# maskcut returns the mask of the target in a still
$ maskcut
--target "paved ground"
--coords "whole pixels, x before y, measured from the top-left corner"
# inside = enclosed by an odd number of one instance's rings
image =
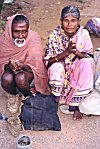
[[[93,116],[89,117],[85,115],[81,121],[73,121],[72,119],[72,115],[66,115],[58,111],[58,114],[61,122],[62,128],[62,130],[58,132],[52,131],[44,131],[40,132],[32,131],[21,131],[20,135],[26,135],[30,136],[31,140],[32,140],[31,149],[100,149],[100,117],[98,116]],[[24,9],[21,11],[24,13],[29,17],[31,25],[31,28],[37,31],[40,35],[42,39],[43,47],[45,46],[46,40],[51,30],[59,24],[60,12],[63,6],[64,6],[68,4],[74,4],[78,6],[81,11],[81,15],[82,21],[80,22],[84,25],[88,19],[94,16],[100,17],[99,16],[100,4],[100,0],[87,0],[86,3],[82,4],[73,0],[43,0],[23,0],[19,1],[17,0],[15,1],[20,2],[20,4]],[[0,121],[0,149],[16,149],[16,144],[17,138],[14,138],[10,133],[8,129],[7,124],[5,121]],[[7,100],[6,95],[2,89],[1,87],[0,89],[0,112],[6,115],[9,115],[6,108],[6,104]],[[92,40],[94,45],[94,49],[95,49],[100,46],[100,38],[92,37]]]

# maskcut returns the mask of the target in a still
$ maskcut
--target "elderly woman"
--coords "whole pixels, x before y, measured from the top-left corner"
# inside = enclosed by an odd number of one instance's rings
[[[74,6],[67,6],[62,9],[61,16],[61,26],[59,26],[54,30],[53,30],[48,39],[48,42],[46,46],[45,58],[46,64],[48,69],[49,83],[51,89],[51,93],[58,97],[56,99],[60,101],[58,102],[64,101],[64,104],[69,105],[69,110],[74,111],[73,118],[75,120],[81,119],[82,115],[79,110],[78,106],[82,99],[83,99],[90,93],[93,88],[93,63],[94,65],[93,56],[93,47],[88,31],[81,26],[80,25],[80,13],[78,8]]]

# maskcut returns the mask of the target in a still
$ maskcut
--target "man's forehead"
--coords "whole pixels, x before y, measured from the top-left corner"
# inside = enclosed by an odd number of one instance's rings
[[[13,24],[12,28],[24,28],[22,27],[27,28],[30,26],[26,23],[26,22],[22,20],[23,21],[19,21]]]
[[[15,22],[14,21],[13,25],[18,24],[29,24],[25,22],[27,21],[23,20],[19,20]]]

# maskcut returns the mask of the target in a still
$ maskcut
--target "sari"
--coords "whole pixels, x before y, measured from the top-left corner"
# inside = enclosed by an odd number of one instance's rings
[[[14,60],[21,60],[23,64],[29,65],[31,68],[34,75],[35,89],[41,93],[45,94],[47,92],[48,88],[48,77],[46,68],[43,61],[43,51],[41,43],[41,40],[38,34],[35,32],[29,29],[28,31],[28,35],[26,39],[26,44],[22,47],[20,48],[15,45],[12,38],[12,31],[11,26],[12,28],[12,22],[15,16],[19,14],[17,14],[10,17],[10,18],[7,22],[5,30],[1,36],[0,39],[0,79],[2,75],[4,70],[4,65],[8,63],[10,58]]]
[[[90,55],[93,54],[93,47],[88,31],[81,26],[78,30],[74,35],[73,37],[69,39],[64,33],[64,31],[59,25],[55,30],[54,29],[48,39],[48,42],[46,46],[45,58],[46,66],[48,63],[48,61],[50,57],[54,57],[58,55],[67,49],[69,41],[71,41],[71,40],[76,43],[76,48],[81,52],[83,52],[87,54],[87,58],[78,59],[74,54],[69,54],[69,56],[68,56],[60,62],[53,63],[48,69],[49,83],[51,90],[51,91],[54,95],[59,97],[61,102],[68,104],[70,103],[72,105],[77,106],[81,100],[87,96],[93,88],[93,76],[94,62]]]

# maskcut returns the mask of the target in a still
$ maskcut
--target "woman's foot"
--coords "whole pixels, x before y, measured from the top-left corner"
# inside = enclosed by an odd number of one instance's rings
[[[81,114],[79,110],[75,110],[73,116],[73,120],[78,120],[82,119],[83,115],[82,112]]]

